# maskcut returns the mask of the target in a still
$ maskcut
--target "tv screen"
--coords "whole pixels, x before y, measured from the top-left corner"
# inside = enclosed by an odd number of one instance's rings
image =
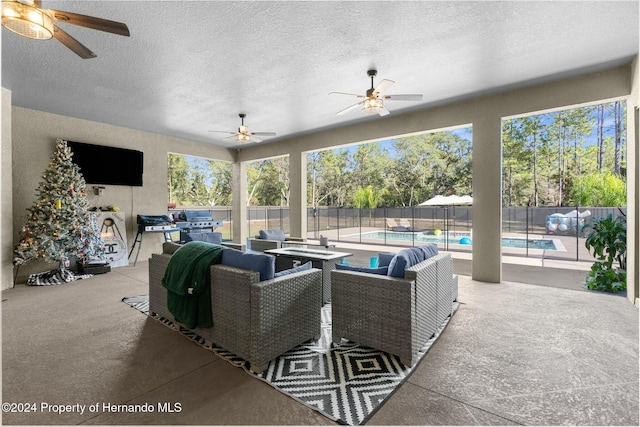
[[[67,143],[73,153],[72,161],[79,166],[81,172],[87,184],[96,184],[138,186],[143,186],[143,152],[134,150],[83,143],[71,141],[67,141]]]

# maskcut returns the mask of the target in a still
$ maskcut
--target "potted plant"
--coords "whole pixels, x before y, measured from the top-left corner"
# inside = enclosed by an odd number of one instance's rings
[[[621,292],[626,290],[626,218],[622,212],[622,216],[614,218],[611,213],[605,218],[596,219],[591,226],[592,230],[585,242],[585,246],[596,259],[586,279],[585,285],[588,289],[612,292]],[[618,267],[613,267],[616,262]]]

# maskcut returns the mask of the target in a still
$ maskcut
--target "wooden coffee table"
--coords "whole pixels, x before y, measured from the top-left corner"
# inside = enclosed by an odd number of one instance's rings
[[[341,259],[353,255],[350,253],[331,251],[327,249],[316,249],[289,247],[275,249],[268,249],[263,252],[276,256],[276,272],[292,268],[297,264],[303,264],[311,260],[313,267],[323,270],[322,271],[323,305],[331,301],[331,270],[335,270],[335,264],[340,262]]]

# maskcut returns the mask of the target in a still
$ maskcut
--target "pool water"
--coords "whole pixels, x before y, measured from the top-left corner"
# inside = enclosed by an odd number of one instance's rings
[[[350,235],[346,237],[360,237],[364,239],[394,241],[411,241],[429,243],[445,243],[444,236],[437,236],[420,233],[376,231]],[[502,246],[505,248],[521,248],[538,249],[554,251],[561,251],[565,248],[560,248],[556,239],[531,239],[507,237],[502,237]],[[454,238],[450,237],[446,240],[448,244],[460,244],[460,240],[465,237],[470,238],[469,233],[464,233],[456,232]],[[461,246],[471,246],[469,243]]]

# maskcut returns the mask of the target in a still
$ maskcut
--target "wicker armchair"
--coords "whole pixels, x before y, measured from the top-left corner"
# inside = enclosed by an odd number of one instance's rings
[[[308,340],[319,339],[321,331],[321,301],[322,295],[321,270],[315,269],[291,274],[260,282],[260,273],[220,264],[211,266],[211,288],[213,327],[204,329],[198,328],[192,330],[206,340],[231,352],[250,363],[251,370],[261,373],[272,359]],[[175,320],[167,307],[167,290],[163,287],[161,282],[172,254],[153,254],[149,262],[149,300],[151,312],[170,320]]]
[[[334,342],[339,343],[343,337],[354,342],[393,354],[398,356],[403,364],[411,367],[417,360],[418,352],[434,334],[439,326],[452,314],[453,286],[452,260],[450,253],[440,253],[405,270],[404,278],[399,278],[353,271],[335,270],[331,272],[332,298],[332,333]]]

